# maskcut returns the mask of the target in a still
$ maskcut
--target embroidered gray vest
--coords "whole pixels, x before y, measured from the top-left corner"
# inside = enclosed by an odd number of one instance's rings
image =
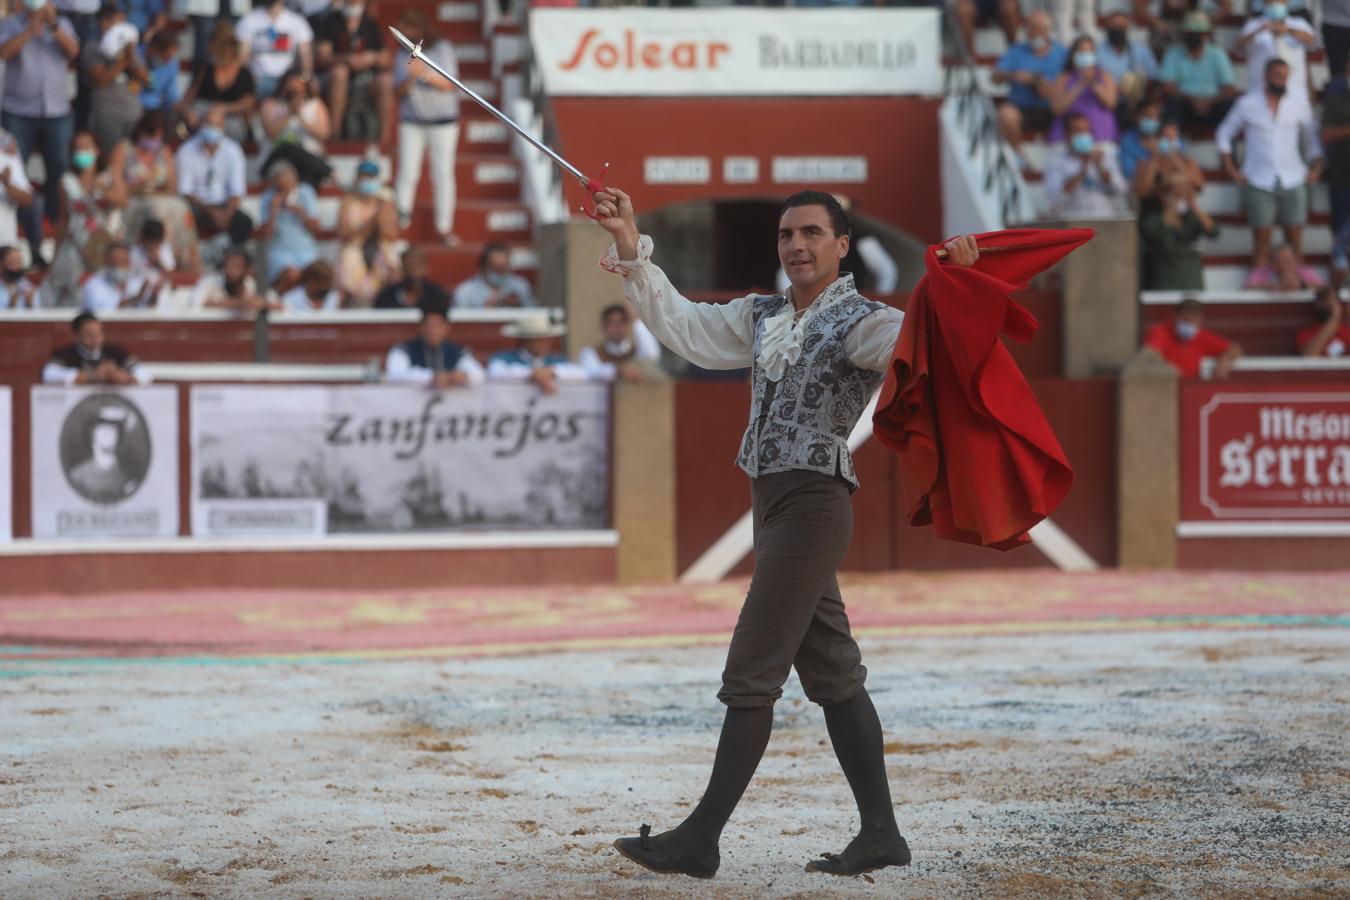
[[[796,363],[788,366],[779,382],[770,381],[758,361],[765,321],[782,310],[788,300],[781,295],[755,297],[752,310],[755,333],[752,372],[753,393],[750,419],[736,463],[751,477],[789,470],[806,470],[841,475],[855,491],[859,485],[847,445],[848,437],[883,378],[882,374],[855,366],[848,360],[844,338],[859,321],[885,305],[863,298],[853,290],[851,281],[838,286],[842,294],[807,319],[801,339],[801,353]]]

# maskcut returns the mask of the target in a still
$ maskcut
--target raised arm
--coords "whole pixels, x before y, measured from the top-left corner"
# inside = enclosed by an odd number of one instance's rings
[[[616,187],[594,194],[600,225],[614,237],[615,243],[600,260],[602,268],[624,277],[625,295],[634,305],[641,320],[659,340],[677,354],[706,369],[732,369],[748,367],[753,359],[752,297],[743,297],[726,304],[695,303],[680,295],[660,268],[651,262],[652,240],[638,233],[631,199]]]

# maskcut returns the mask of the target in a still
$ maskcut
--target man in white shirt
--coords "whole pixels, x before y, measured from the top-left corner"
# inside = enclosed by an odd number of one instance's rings
[[[1266,64],[1264,89],[1244,94],[1217,128],[1215,139],[1225,169],[1234,182],[1242,186],[1246,211],[1253,234],[1253,268],[1248,280],[1252,286],[1270,280],[1269,259],[1270,240],[1276,221],[1282,226],[1286,240],[1302,265],[1301,244],[1302,232],[1307,220],[1308,200],[1307,185],[1320,179],[1323,153],[1317,134],[1317,122],[1306,99],[1286,93],[1290,67],[1282,59],[1272,59]],[[1244,159],[1240,170],[1233,160],[1234,141],[1240,136],[1244,142]]]
[[[153,282],[132,276],[129,247],[123,242],[112,242],[104,250],[104,266],[84,283],[82,290],[82,307],[84,311],[97,313],[120,309],[141,308],[153,305],[162,284],[158,281]]]
[[[8,132],[0,132],[0,186],[3,190],[0,194],[0,244],[9,245],[18,241],[18,209],[30,207],[33,199],[33,187],[27,176],[24,162],[18,151],[18,144]]]
[[[37,309],[40,305],[40,294],[29,277],[22,250],[14,246],[0,247],[0,309]]]
[[[341,307],[341,295],[334,287],[335,276],[333,265],[321,259],[313,262],[302,270],[299,283],[281,296],[281,304],[287,312],[295,312],[338,311]]]
[[[613,304],[605,308],[601,315],[603,339],[596,345],[583,347],[578,354],[577,362],[593,379],[611,381],[620,376],[629,380],[640,380],[644,377],[643,364],[654,364],[659,362],[661,354],[659,343],[647,327],[636,318],[626,304]]]
[[[1051,152],[1044,171],[1043,182],[1046,201],[1052,214],[1082,217],[1105,217],[1127,214],[1129,207],[1125,180],[1119,169],[1114,146],[1094,139],[1089,121],[1082,114],[1073,113],[1066,120],[1066,141]]]
[[[200,239],[206,240],[218,234],[228,233],[231,243],[237,245],[247,243],[253,231],[253,222],[239,207],[246,190],[245,156],[240,145],[224,134],[225,112],[219,104],[208,110],[197,133],[180,147],[175,156],[178,191],[189,202]]]
[[[258,98],[270,97],[287,71],[297,68],[307,76],[313,73],[312,45],[314,34],[309,22],[300,14],[286,8],[285,0],[275,0],[265,6],[259,5],[236,25],[236,35],[240,43],[244,59],[254,76]]]
[[[469,349],[448,340],[450,328],[446,312],[439,309],[423,308],[419,337],[396,345],[388,352],[385,369],[386,380],[391,383],[423,384],[442,389],[481,385],[486,379],[486,374]]]
[[[755,572],[729,648],[719,699],[728,707],[708,786],[695,809],[676,829],[655,835],[644,825],[638,837],[615,841],[620,854],[656,872],[712,878],[720,864],[719,836],[764,754],[772,727],[773,706],[794,666],[807,696],[823,708],[830,738],[858,806],[863,829],[844,851],[809,863],[806,869],[845,876],[910,863],[910,851],[896,824],[885,768],[882,726],[864,685],[866,674],[838,589],[836,570],[847,552],[852,526],[850,495],[858,484],[846,441],[891,362],[903,315],[899,310],[862,298],[839,268],[850,244],[848,219],[836,198],[819,191],[803,191],[786,200],[778,221],[778,256],[792,283],[786,295],[751,295],[723,304],[691,303],[652,261],[652,240],[638,233],[632,201],[620,190],[611,187],[594,195],[599,223],[615,240],[600,261],[603,268],[623,277],[625,294],[659,341],[703,368],[753,368],[751,414],[737,463],[752,478]],[[969,265],[979,257],[975,240],[967,235],[946,245],[950,263]]]
[[[1287,96],[1307,99],[1309,83],[1307,65],[1307,51],[1317,46],[1317,35],[1309,22],[1303,17],[1290,14],[1285,2],[1268,2],[1262,9],[1262,14],[1249,20],[1243,28],[1234,50],[1246,59],[1246,91],[1261,92],[1264,88],[1266,66],[1272,59],[1283,59],[1290,67],[1287,85]]]

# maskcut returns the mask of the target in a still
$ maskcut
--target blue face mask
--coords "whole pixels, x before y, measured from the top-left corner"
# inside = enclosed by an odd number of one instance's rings
[[[1095,52],[1091,50],[1082,50],[1074,53],[1074,63],[1076,68],[1081,70],[1092,68],[1097,65],[1097,57]]]
[[[1141,118],[1138,123],[1139,132],[1143,135],[1150,136],[1158,133],[1160,126],[1160,119],[1150,117],[1148,118]]]
[[[1197,323],[1189,321],[1179,320],[1175,324],[1175,332],[1177,337],[1182,341],[1190,341],[1198,334],[1200,327]]]
[[[1086,155],[1091,153],[1095,146],[1095,140],[1091,134],[1081,132],[1071,136],[1069,143],[1070,149],[1075,153],[1081,155]]]
[[[218,144],[224,137],[223,130],[214,126],[203,126],[199,132],[203,141],[212,145]]]
[[[1169,155],[1175,153],[1180,153],[1183,144],[1179,138],[1161,138],[1158,143],[1160,153],[1164,155]]]
[[[44,8],[47,4],[48,0],[25,0],[25,6],[32,11],[38,11]]]
[[[1028,43],[1032,49],[1038,51],[1044,49],[1049,46],[1049,39],[1043,36],[1037,36],[1029,38]]]
[[[380,184],[377,180],[363,178],[357,182],[357,192],[363,195],[371,196],[377,194],[380,189]]]
[[[1289,10],[1285,4],[1281,3],[1272,3],[1264,7],[1263,15],[1267,20],[1276,21],[1281,21],[1287,18]]]

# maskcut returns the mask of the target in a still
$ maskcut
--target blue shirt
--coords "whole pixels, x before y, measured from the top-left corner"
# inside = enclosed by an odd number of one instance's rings
[[[1223,87],[1235,84],[1234,72],[1227,53],[1209,42],[1199,60],[1193,58],[1183,46],[1174,45],[1167,50],[1159,76],[1162,81],[1176,84],[1179,93],[1185,96],[1205,99],[1217,96]]]
[[[52,34],[44,32],[27,41],[18,53],[6,63],[2,108],[9,114],[31,118],[59,118],[71,112],[70,82],[68,76],[69,60]],[[0,45],[28,29],[29,19],[27,12],[10,16],[0,23]],[[57,18],[57,28],[74,40],[77,36],[71,22],[64,15]]]
[[[1156,80],[1158,71],[1157,62],[1152,52],[1145,44],[1135,41],[1127,41],[1126,48],[1120,52],[1108,41],[1103,41],[1097,48],[1098,66],[1119,82],[1126,74],[1134,73],[1148,80]]]
[[[151,23],[160,15],[166,12],[166,6],[163,0],[123,0],[122,7],[125,11],[129,22],[137,27],[139,33],[143,36]]]
[[[1043,56],[1038,56],[1026,42],[1011,46],[998,61],[995,68],[999,71],[1012,73],[1029,71],[1039,75],[1047,81],[1053,81],[1063,72],[1068,51],[1060,44],[1052,42],[1050,50]],[[1034,86],[1017,83],[1010,83],[1008,99],[1019,108],[1049,108],[1049,100],[1041,97]]]
[[[520,349],[501,351],[492,355],[488,363],[497,362],[531,367],[535,365],[550,366],[556,366],[569,363],[568,357],[558,354],[548,354],[542,357],[536,357],[527,353]]]
[[[179,99],[178,75],[180,68],[178,58],[172,57],[160,65],[150,68],[151,80],[141,93],[141,103],[144,110],[157,110],[171,108]]]
[[[317,257],[318,251],[316,238],[305,226],[300,217],[290,210],[283,210],[276,216],[273,233],[268,248],[269,259],[301,267]],[[296,203],[310,219],[317,214],[317,195],[313,187],[306,183],[300,183],[296,190]],[[270,187],[261,197],[261,210],[264,217],[268,216],[272,210],[272,200],[276,192]]]
[[[1141,136],[1136,128],[1128,132],[1120,139],[1119,144],[1118,162],[1122,173],[1126,179],[1133,180],[1138,166],[1141,162],[1151,157],[1152,153],[1144,146]]]

